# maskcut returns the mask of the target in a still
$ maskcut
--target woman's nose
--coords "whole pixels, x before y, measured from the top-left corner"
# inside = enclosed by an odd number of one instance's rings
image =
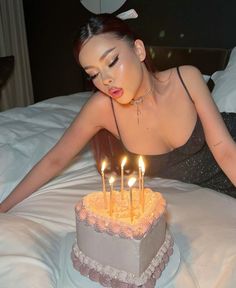
[[[112,76],[106,73],[103,73],[102,76],[102,81],[104,85],[110,85],[113,81],[112,77],[110,77]]]

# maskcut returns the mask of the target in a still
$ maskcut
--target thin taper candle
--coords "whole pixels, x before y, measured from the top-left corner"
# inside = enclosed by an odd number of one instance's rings
[[[142,167],[144,163],[143,162],[142,156],[140,156],[139,159],[138,163],[139,171],[139,199],[141,205],[142,202]]]
[[[106,193],[105,178],[104,171],[106,167],[106,162],[104,161],[103,160],[101,168],[102,184],[103,191],[104,201],[105,209],[107,209],[107,198]]]
[[[113,184],[115,180],[115,179],[112,175],[109,180],[110,188],[110,207],[109,214],[112,218],[113,210],[113,203],[114,205],[113,200]]]
[[[128,184],[129,188],[130,200],[130,218],[132,223],[133,221],[133,215],[134,217],[133,212],[133,197],[132,193],[133,195],[132,187],[136,181],[136,179],[137,178],[133,177],[129,179]]]
[[[124,157],[121,164],[121,197],[123,201],[124,198],[124,167],[126,163],[127,159],[127,157]]]
[[[142,203],[141,207],[142,205],[142,212],[144,212],[145,200],[144,185],[144,180],[145,166],[143,161],[142,165],[141,170],[142,177],[141,184],[142,198],[142,200],[141,205]]]

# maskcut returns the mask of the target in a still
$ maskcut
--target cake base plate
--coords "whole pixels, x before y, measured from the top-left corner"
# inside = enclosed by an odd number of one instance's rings
[[[76,233],[72,232],[67,234],[67,235],[63,240],[61,244],[60,259],[60,268],[59,283],[58,288],[101,288],[105,288],[98,283],[92,281],[86,277],[81,275],[78,271],[74,269],[73,264],[71,258],[71,254],[72,246],[76,238]],[[174,250],[173,254],[170,259],[160,278],[158,279],[155,288],[163,288],[173,279],[177,272],[180,264],[180,252],[178,246],[174,243]]]

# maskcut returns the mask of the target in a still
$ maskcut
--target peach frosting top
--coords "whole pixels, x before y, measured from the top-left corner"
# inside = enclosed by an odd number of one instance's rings
[[[142,211],[142,207],[140,204],[140,198],[139,189],[133,188],[132,196],[133,200],[133,218],[131,222],[130,213],[130,191],[124,191],[124,196],[122,200],[120,191],[113,191],[113,212],[111,217],[110,214],[110,192],[106,192],[107,198],[107,206],[105,206],[104,196],[103,192],[93,192],[87,195],[77,204],[75,208],[77,221],[86,221],[88,225],[93,226],[96,231],[101,232],[105,232],[122,237],[140,239],[145,236],[151,227],[157,223],[166,210],[166,201],[159,192],[154,192],[148,188],[144,189],[145,200],[144,203],[144,212]]]

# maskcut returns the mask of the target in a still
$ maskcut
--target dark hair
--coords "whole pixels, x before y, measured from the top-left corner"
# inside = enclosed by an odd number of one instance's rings
[[[76,34],[74,40],[73,44],[73,48],[74,56],[78,64],[79,64],[78,56],[84,44],[93,36],[99,35],[101,34],[108,33],[112,34],[119,39],[123,39],[133,44],[135,40],[139,38],[137,34],[131,30],[128,24],[124,21],[110,14],[105,13],[90,17],[79,29]],[[145,50],[147,55],[144,61],[145,65],[150,72],[155,73],[156,69],[151,60],[150,54],[148,49]]]
[[[130,28],[128,24],[124,21],[110,14],[104,13],[106,14],[101,14],[90,17],[87,22],[82,25],[77,32],[73,44],[73,49],[74,57],[79,65],[79,54],[83,46],[91,37],[102,34],[107,33],[112,34],[119,39],[123,39],[133,45],[135,40],[139,38]],[[112,171],[119,172],[120,166],[121,156],[126,154],[123,147],[122,143],[118,140],[109,132],[104,129],[102,129],[93,137],[92,141],[92,145],[97,165],[98,171],[100,171],[102,159],[108,158],[110,165],[110,170]],[[146,57],[144,63],[147,69],[153,74],[156,70],[153,64],[148,49],[146,49]],[[127,171],[132,171],[131,160],[130,163],[127,167]]]

